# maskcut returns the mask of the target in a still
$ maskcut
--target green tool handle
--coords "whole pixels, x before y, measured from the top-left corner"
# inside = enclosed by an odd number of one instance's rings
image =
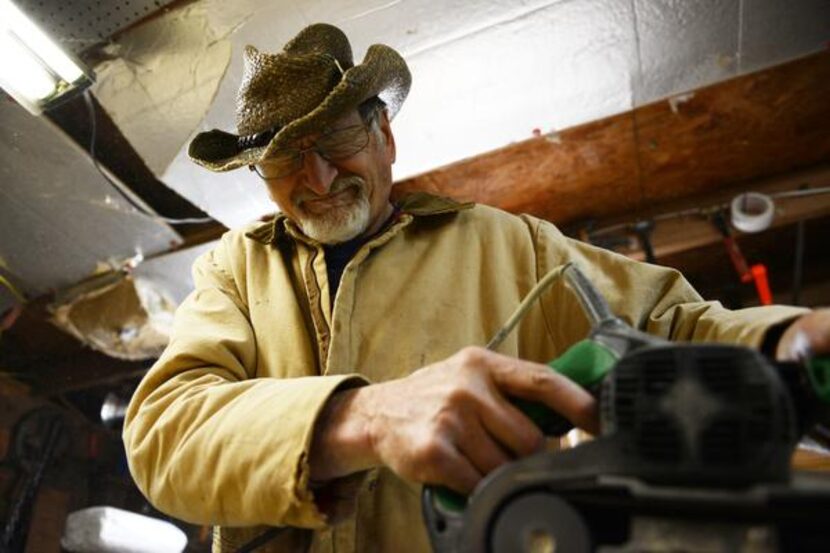
[[[567,377],[593,393],[597,393],[600,382],[616,363],[617,357],[611,350],[598,342],[590,339],[585,339],[573,345],[562,355],[547,364],[554,370]],[[563,435],[574,426],[560,414],[542,404],[515,398],[512,402],[539,427],[545,435],[554,437]],[[445,512],[462,512],[466,505],[467,497],[444,487],[436,487],[433,496],[438,507]]]
[[[810,359],[806,361],[805,366],[810,382],[817,397],[825,404],[830,404],[830,356],[818,356]]]
[[[616,355],[608,348],[596,341],[589,339],[585,339],[575,344],[559,357],[548,363],[551,368],[578,384],[595,395],[598,391],[598,386],[617,361]],[[546,436],[557,437],[563,435],[573,428],[572,424],[560,414],[544,405],[524,400],[514,400],[515,404],[538,426]]]

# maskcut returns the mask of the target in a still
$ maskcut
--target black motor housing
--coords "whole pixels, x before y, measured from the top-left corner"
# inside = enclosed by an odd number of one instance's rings
[[[799,438],[795,410],[786,387],[769,361],[757,351],[737,346],[675,344],[643,348],[625,356],[603,382],[601,394],[602,435],[616,434],[623,445],[618,474],[633,475],[646,482],[679,485],[709,485],[741,487],[758,482],[784,481],[788,478],[790,458]]]

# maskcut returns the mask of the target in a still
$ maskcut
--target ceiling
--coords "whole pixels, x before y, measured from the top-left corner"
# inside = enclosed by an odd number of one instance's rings
[[[401,51],[414,73],[412,93],[394,124],[399,155],[394,171],[397,180],[532,137],[535,131],[554,137],[559,131],[822,50],[830,38],[830,3],[825,0],[523,0],[451,0],[439,3],[422,0],[303,0],[96,1],[16,0],[68,48],[93,64],[98,79],[92,93],[154,177],[227,226],[238,226],[275,209],[247,170],[215,175],[196,166],[185,156],[186,144],[196,132],[212,128],[234,129],[234,98],[241,74],[241,50],[247,43],[275,52],[302,27],[317,20],[336,23],[350,35],[358,62],[369,45],[380,41]],[[104,262],[163,253],[181,242],[180,235],[167,223],[143,214],[122,200],[91,162],[88,153],[47,120],[30,116],[11,102],[0,102],[0,236],[0,271],[31,297],[72,284],[93,272]],[[14,301],[9,292],[0,287],[0,313]],[[97,148],[103,158],[110,144],[100,141]]]

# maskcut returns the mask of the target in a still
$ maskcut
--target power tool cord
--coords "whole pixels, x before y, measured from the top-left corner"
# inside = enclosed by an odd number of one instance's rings
[[[613,316],[604,299],[596,293],[588,280],[573,261],[569,261],[546,274],[528,293],[507,321],[490,340],[487,344],[487,349],[495,351],[519,323],[536,300],[540,296],[555,282],[564,274],[567,279],[592,325]]]
[[[131,206],[140,213],[145,216],[170,225],[185,224],[196,224],[211,223],[215,221],[212,217],[173,218],[162,216],[152,212],[135,200],[123,189],[123,185],[118,183],[102,168],[96,154],[97,130],[97,120],[94,103],[91,95],[87,89],[83,95],[85,102],[87,106],[91,130],[88,151],[94,166],[111,187]]]

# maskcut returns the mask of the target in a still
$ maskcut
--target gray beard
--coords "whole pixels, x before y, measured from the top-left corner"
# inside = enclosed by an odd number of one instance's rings
[[[358,236],[368,229],[370,217],[370,206],[366,192],[365,181],[359,177],[346,177],[336,181],[331,193],[336,193],[352,186],[356,186],[358,190],[357,197],[352,204],[342,207],[331,209],[323,214],[317,215],[307,213],[301,208],[302,197],[296,200],[301,214],[296,222],[304,234],[310,238],[324,244],[335,244],[347,241]]]

